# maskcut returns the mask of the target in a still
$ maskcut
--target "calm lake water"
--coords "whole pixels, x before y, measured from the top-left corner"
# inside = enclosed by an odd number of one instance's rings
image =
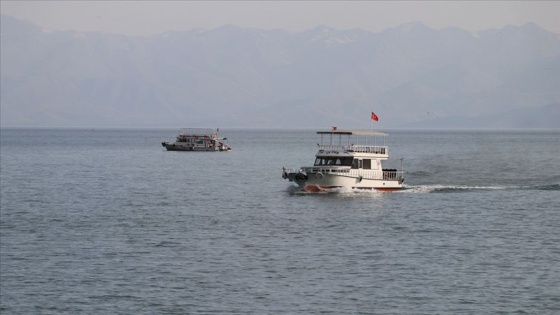
[[[313,194],[303,193],[281,177],[281,167],[296,167],[313,164],[318,137],[313,130],[220,130],[234,150],[228,153],[166,152],[160,142],[174,139],[177,130],[43,129],[1,129],[0,172],[0,314],[412,314],[560,314],[560,131],[389,131],[389,153],[394,157],[404,157],[406,190],[392,193],[353,191]]]

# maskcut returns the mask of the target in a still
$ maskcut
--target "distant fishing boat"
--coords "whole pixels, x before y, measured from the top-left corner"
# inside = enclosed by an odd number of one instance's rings
[[[179,131],[175,141],[162,142],[162,146],[166,148],[169,151],[232,151],[231,147],[226,143],[228,138],[219,138],[219,129],[214,130],[205,128],[181,128]]]
[[[320,131],[316,132],[321,136],[321,141],[318,145],[319,149],[313,166],[302,167],[298,169],[289,169],[283,168],[282,173],[283,178],[295,183],[307,191],[316,192],[345,187],[353,189],[372,189],[386,191],[402,189],[404,180],[402,165],[403,158],[396,159],[398,168],[384,168],[382,164],[389,159],[388,147],[385,143],[386,133],[366,130],[338,130],[334,128],[330,131]],[[383,145],[377,145],[381,137]]]

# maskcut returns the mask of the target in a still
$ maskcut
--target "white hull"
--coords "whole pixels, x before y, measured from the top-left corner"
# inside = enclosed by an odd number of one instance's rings
[[[182,143],[178,142],[162,142],[162,146],[166,148],[169,151],[231,151],[231,148],[223,146],[196,146]]]
[[[379,190],[389,191],[401,189],[403,188],[404,179],[400,178],[391,179],[375,178],[364,178],[364,176],[356,176],[333,174],[329,174],[321,172],[315,173],[307,173],[299,171],[291,171],[285,170],[283,177],[292,181],[304,189],[311,192],[320,191],[326,191],[339,188]]]

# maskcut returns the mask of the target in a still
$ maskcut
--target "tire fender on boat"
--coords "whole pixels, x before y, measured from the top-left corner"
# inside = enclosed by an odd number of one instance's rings
[[[307,174],[303,173],[304,172],[300,172],[298,173],[294,176],[296,180],[301,181],[306,181],[308,179]]]

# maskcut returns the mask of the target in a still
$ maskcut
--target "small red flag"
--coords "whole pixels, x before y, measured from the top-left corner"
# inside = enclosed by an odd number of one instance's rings
[[[371,114],[371,119],[375,121],[378,121],[378,117],[373,111]]]

